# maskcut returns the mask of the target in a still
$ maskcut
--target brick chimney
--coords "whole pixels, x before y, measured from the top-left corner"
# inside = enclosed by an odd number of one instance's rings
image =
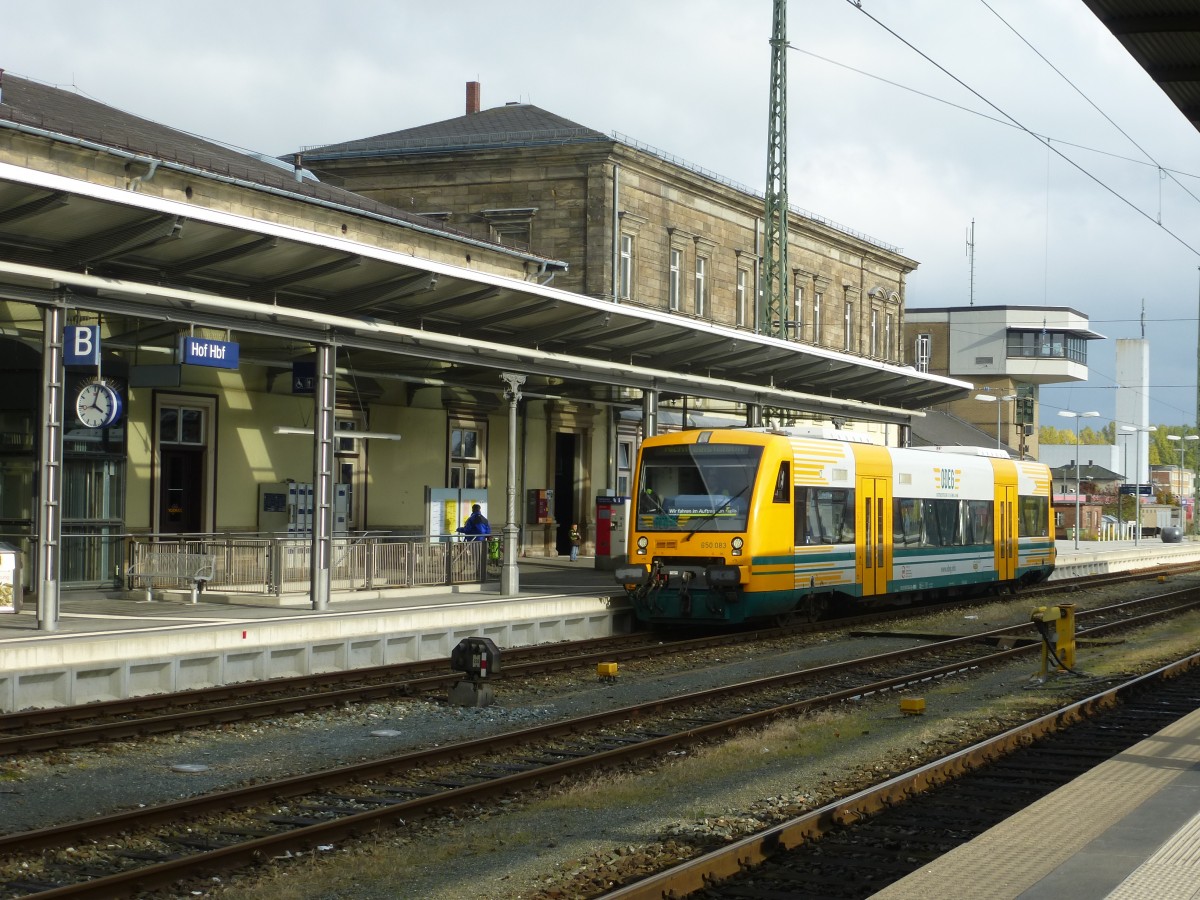
[[[480,112],[480,83],[477,81],[470,81],[466,83],[466,114],[474,114]]]

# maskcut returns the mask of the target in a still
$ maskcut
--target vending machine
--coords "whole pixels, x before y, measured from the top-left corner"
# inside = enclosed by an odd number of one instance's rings
[[[596,535],[595,568],[602,570],[614,570],[619,566],[624,565],[627,559],[628,521],[628,497],[601,495],[596,497]]]

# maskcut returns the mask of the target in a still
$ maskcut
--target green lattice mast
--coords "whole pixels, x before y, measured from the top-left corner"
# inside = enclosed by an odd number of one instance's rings
[[[786,148],[786,0],[773,0],[772,61],[771,70],[767,172],[765,196],[765,242],[761,264],[761,285],[760,330],[764,333],[782,337],[787,335],[788,283],[788,214]]]

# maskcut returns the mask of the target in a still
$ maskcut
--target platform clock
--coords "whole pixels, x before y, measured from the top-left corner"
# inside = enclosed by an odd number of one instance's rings
[[[78,421],[87,428],[103,428],[111,426],[121,418],[123,406],[119,390],[104,381],[89,381],[77,388],[75,407]]]

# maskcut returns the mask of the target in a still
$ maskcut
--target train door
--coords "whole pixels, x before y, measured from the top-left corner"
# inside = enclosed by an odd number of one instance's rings
[[[858,564],[856,573],[862,596],[873,596],[887,593],[891,562],[891,510],[892,504],[889,478],[883,477],[859,476],[857,484],[857,514],[861,519],[857,530],[856,555]]]
[[[998,581],[1007,581],[1015,579],[1018,553],[1017,534],[1017,487],[1012,484],[998,483],[996,487],[996,520],[995,563]]]

